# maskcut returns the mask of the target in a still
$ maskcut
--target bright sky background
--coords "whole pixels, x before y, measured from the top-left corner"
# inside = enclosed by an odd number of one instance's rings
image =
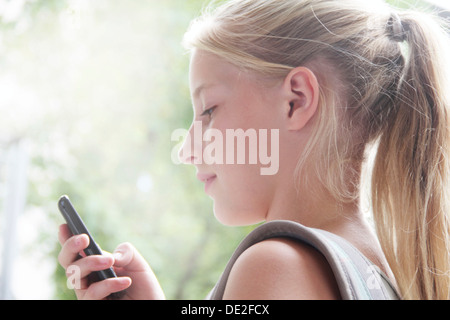
[[[449,9],[450,11],[450,0],[428,0],[428,2],[435,4],[445,9]]]

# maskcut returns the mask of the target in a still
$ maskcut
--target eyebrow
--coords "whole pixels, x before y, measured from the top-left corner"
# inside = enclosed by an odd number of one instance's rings
[[[216,84],[210,83],[208,84],[203,84],[196,88],[193,94],[193,98],[198,98],[198,97],[203,90],[216,86]]]

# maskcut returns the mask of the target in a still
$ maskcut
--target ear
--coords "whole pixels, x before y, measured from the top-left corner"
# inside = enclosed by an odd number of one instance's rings
[[[299,130],[305,127],[317,111],[319,98],[319,86],[318,81],[314,73],[309,69],[305,67],[297,67],[290,72],[285,79],[283,86],[283,90],[285,91],[285,109],[287,118],[287,125],[289,130]]]

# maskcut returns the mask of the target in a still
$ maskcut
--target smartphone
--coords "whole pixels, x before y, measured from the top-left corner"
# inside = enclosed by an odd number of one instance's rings
[[[84,251],[86,255],[102,255],[102,251],[95,241],[85,225],[83,221],[75,209],[70,201],[68,196],[62,195],[58,202],[58,207],[67,224],[73,235],[86,234],[89,238],[90,242],[88,247]],[[118,277],[112,268],[109,268],[104,270],[94,272],[97,278],[92,281],[99,281],[111,278]],[[118,299],[124,295],[125,291],[119,291],[121,292],[112,293],[108,298],[114,299]]]

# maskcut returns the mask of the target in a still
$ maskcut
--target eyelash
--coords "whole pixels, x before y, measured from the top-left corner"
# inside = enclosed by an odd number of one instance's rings
[[[203,118],[203,116],[207,116],[211,117],[213,112],[217,106],[214,106],[210,108],[205,110],[201,115]]]

